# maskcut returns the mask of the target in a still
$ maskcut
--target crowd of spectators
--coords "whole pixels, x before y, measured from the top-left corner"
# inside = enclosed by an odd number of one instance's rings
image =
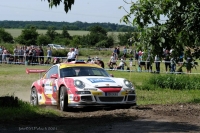
[[[0,61],[1,63],[14,64],[27,64],[25,63],[30,64],[43,64],[44,62],[44,52],[42,47],[30,46],[16,46],[13,51],[13,54],[11,54],[11,51],[10,51],[4,47],[2,46],[0,46]]]
[[[135,66],[137,66],[136,70],[142,72],[140,71],[153,72],[160,73],[160,68],[161,62],[163,62],[165,67],[165,72],[168,73],[173,73],[177,71],[177,63],[179,67],[183,65],[184,56],[183,51],[181,53],[179,57],[175,57],[173,53],[173,49],[165,49],[164,48],[162,58],[158,55],[152,56],[151,51],[145,52],[141,50],[130,53],[127,52],[127,48],[125,45],[121,51],[119,46],[118,46],[114,48],[114,49],[111,53],[111,55],[107,63],[106,63],[108,68],[112,70],[130,70],[130,67]],[[0,63],[15,64],[27,64],[25,65],[33,64],[31,65],[38,64],[49,64],[53,63],[54,64],[58,63],[63,62],[62,58],[54,57],[52,56],[52,52],[51,47],[47,47],[46,55],[44,55],[44,51],[42,47],[40,46],[16,46],[13,51],[9,51],[9,50],[2,46],[0,46]],[[79,51],[78,47],[74,48],[70,48],[68,53],[66,55],[66,62],[70,62],[73,61],[78,60]],[[105,68],[105,65],[103,60],[97,57],[95,58],[88,57],[87,63],[94,63],[99,65],[103,68]],[[191,74],[191,66],[187,65],[186,66],[187,72]],[[188,56],[186,62],[191,62],[192,58],[192,56]],[[127,60],[128,56],[129,58],[130,65],[127,65]],[[135,65],[133,65],[133,54],[135,58]],[[153,71],[153,64],[155,64],[155,71]],[[9,54],[12,52],[14,54]]]
[[[177,65],[181,67],[183,64],[184,54],[182,50],[181,53],[179,57],[176,57],[173,49],[163,49],[163,53],[161,57],[159,55],[155,55],[155,57],[153,57],[150,51],[146,52],[144,52],[140,50],[137,52],[136,50],[135,57],[136,62],[137,60],[138,67],[138,71],[143,71],[160,73],[160,65],[163,61],[165,69],[164,67],[166,73],[173,73],[177,72]],[[153,63],[155,63],[155,71],[153,71]],[[187,70],[190,69],[186,67]],[[189,72],[191,72],[192,71],[187,71]],[[188,62],[188,61],[189,60],[185,61]]]

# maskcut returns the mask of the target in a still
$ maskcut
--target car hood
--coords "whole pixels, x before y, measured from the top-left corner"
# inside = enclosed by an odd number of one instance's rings
[[[80,81],[84,82],[85,86],[85,88],[96,87],[94,88],[103,87],[126,87],[124,83],[124,80],[126,79],[122,78],[107,77],[97,76],[89,76],[85,77],[73,77],[74,80],[82,80]]]

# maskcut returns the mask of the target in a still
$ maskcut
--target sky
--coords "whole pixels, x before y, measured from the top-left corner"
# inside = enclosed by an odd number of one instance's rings
[[[126,4],[123,0],[75,0],[75,2],[73,6],[72,4],[72,9],[66,14],[64,10],[64,6],[62,2],[58,7],[49,8],[49,4],[48,4],[47,0],[3,0],[0,4],[0,20],[27,21],[44,21],[65,22],[73,22],[78,21],[90,23],[99,22],[101,23],[106,22],[125,25],[125,23],[124,22],[120,22],[120,20],[123,16],[127,14],[125,10],[121,8],[121,9],[118,8],[122,5],[128,12],[130,9],[130,4]]]

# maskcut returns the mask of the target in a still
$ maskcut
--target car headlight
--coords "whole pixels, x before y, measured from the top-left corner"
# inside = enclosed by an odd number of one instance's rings
[[[81,89],[82,89],[86,86],[85,85],[82,81],[78,80],[75,80],[74,83],[75,86]]]
[[[127,87],[132,88],[133,86],[131,82],[127,80],[124,80],[124,83]]]

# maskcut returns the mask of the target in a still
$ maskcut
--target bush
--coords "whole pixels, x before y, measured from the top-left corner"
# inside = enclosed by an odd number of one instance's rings
[[[65,50],[52,50],[52,55],[58,57],[67,57],[67,53],[69,53]]]
[[[145,89],[150,89],[154,88],[152,87],[153,85],[155,89],[157,87],[163,88],[167,88],[176,90],[189,89],[189,90],[192,89],[200,89],[200,78],[199,76],[189,75],[180,75],[169,74],[165,75],[154,75],[149,78],[144,85],[141,86],[142,89],[147,88]]]

